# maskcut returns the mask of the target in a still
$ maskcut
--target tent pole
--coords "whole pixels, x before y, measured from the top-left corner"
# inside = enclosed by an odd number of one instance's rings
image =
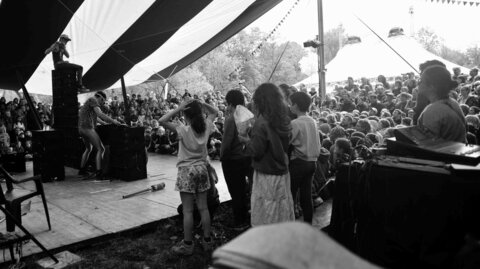
[[[319,45],[317,49],[318,59],[318,65],[319,87],[319,93],[322,101],[326,100],[326,92],[325,69],[324,46],[324,41],[323,18],[323,11],[322,0],[317,0],[318,14],[318,31],[319,35],[318,36]]]
[[[20,85],[23,91],[24,96],[30,109],[33,120],[35,127],[34,125],[34,130],[42,130],[43,128],[42,124],[41,123],[40,117],[37,110],[33,105],[33,103],[24,83],[21,74],[16,69],[17,78]],[[28,111],[27,114],[28,116]]]
[[[120,79],[121,80],[121,84],[123,97],[124,102],[125,116],[125,121],[128,126],[131,126],[131,122],[130,109],[129,110],[130,106],[127,96],[126,88],[124,78],[122,75]]]

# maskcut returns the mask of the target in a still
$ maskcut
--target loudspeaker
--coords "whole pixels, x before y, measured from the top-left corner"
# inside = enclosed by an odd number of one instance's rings
[[[78,112],[79,108],[76,84],[76,72],[73,70],[52,70],[52,91],[53,97],[52,110],[54,119],[53,127],[56,129],[73,128],[78,126]]]
[[[64,165],[63,136],[61,132],[57,130],[51,130],[47,131],[32,131],[33,168],[34,175],[41,175],[44,182],[48,182],[56,180],[64,180],[65,176]]]
[[[147,170],[146,166],[147,160],[147,153],[145,149],[133,151],[124,151],[121,149],[117,150],[112,146],[110,146],[110,153],[109,168],[108,175],[114,178],[117,178],[126,181],[132,181],[141,179],[145,179],[147,176]]]

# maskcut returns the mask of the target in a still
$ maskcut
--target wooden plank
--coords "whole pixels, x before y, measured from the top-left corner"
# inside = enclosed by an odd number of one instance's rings
[[[180,202],[179,193],[174,190],[177,172],[176,163],[176,157],[169,155],[150,154],[147,169],[150,176],[146,179],[128,182],[118,180],[96,183],[91,180],[82,180],[76,175],[77,170],[65,167],[66,181],[43,183],[47,198],[53,230],[49,231],[40,197],[33,197],[31,212],[22,218],[24,225],[49,249],[66,246],[97,237],[130,229],[166,218],[177,215],[176,209]],[[222,202],[230,198],[223,176],[220,162],[216,161],[211,163],[216,170],[219,178],[217,186]],[[162,181],[167,185],[164,190],[142,194],[128,199],[122,199],[123,195],[147,188]],[[40,252],[40,249],[31,242],[24,247],[24,256]],[[27,172],[14,175],[18,179],[32,176],[32,162],[27,162]],[[35,186],[30,182],[15,187],[33,190]],[[6,226],[4,223],[0,228],[0,232],[5,232]]]
[[[113,200],[107,201],[93,197],[84,197],[78,198],[74,197],[70,199],[62,199],[51,201],[61,208],[84,220],[89,223],[110,233],[132,228],[140,225],[175,215],[176,211],[169,207],[153,202],[136,199],[121,199],[121,195],[117,200]]]
[[[106,232],[71,214],[49,203],[49,208],[52,230],[49,231],[42,203],[39,204],[32,204],[31,212],[22,217],[22,224],[48,249],[56,248],[62,246],[68,245],[85,240],[100,236],[106,234]],[[25,256],[32,254],[41,252],[40,248],[30,241],[22,248]],[[0,225],[0,232],[5,233],[6,231],[6,224]],[[20,230],[16,227],[16,232],[21,234]],[[7,260],[9,260],[9,255],[6,255]]]

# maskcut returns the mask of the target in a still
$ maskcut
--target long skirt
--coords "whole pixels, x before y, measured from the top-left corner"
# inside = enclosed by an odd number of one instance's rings
[[[290,221],[294,221],[295,219],[293,198],[290,188],[290,174],[288,173],[284,175],[276,175],[264,174],[258,171],[254,171],[251,201],[251,225],[252,227],[260,225]]]

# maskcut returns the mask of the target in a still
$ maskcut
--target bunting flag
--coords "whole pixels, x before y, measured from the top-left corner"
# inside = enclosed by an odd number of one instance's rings
[[[280,27],[286,20],[286,18],[290,15],[293,10],[298,4],[301,0],[295,0],[295,1],[286,13],[282,18],[276,25],[272,31],[270,31],[268,35],[264,37],[258,45],[250,52],[250,56],[253,57],[257,54],[258,54],[261,49],[264,45],[273,35]],[[231,74],[238,73],[240,72],[243,67],[249,60],[247,57],[241,64],[239,64]]]
[[[43,1],[21,0],[2,0],[0,4],[0,36],[2,36],[2,49],[0,53],[0,89],[16,90],[20,89],[19,76],[30,92],[51,95],[52,91],[51,72],[53,65],[52,56],[44,53],[47,48],[57,40],[61,34],[66,34],[71,38],[66,47],[70,54],[68,61],[83,66],[83,81],[86,87],[92,91],[105,89],[119,86],[119,80],[122,75],[127,85],[136,85],[148,80],[162,80],[181,70],[225,41],[278,4],[281,0],[137,0],[55,0]]]
[[[459,5],[463,4],[464,6],[468,4],[471,6],[479,7],[478,6],[480,5],[480,0],[472,0],[466,1],[448,0],[426,0],[426,2],[433,2],[440,3],[438,2],[445,3],[445,2],[448,4],[455,4]]]

